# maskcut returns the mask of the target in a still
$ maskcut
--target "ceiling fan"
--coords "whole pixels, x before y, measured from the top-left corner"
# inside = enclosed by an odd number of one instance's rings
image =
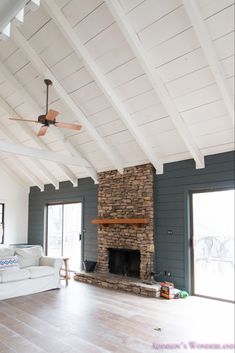
[[[14,120],[26,122],[33,122],[42,124],[37,135],[38,136],[43,136],[46,134],[47,130],[50,125],[53,125],[60,128],[64,128],[71,129],[79,131],[81,129],[81,125],[75,124],[66,123],[57,121],[56,118],[59,114],[60,113],[52,109],[48,110],[49,86],[53,85],[52,84],[52,81],[48,79],[45,79],[44,81],[46,85],[47,89],[46,94],[46,113],[38,116],[38,120],[16,119],[18,118],[9,118],[10,120]]]

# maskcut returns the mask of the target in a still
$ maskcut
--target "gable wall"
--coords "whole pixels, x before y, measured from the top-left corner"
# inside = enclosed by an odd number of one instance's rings
[[[5,171],[0,168],[0,203],[4,203],[5,213],[5,219],[4,244],[27,243],[28,223],[28,195],[29,191],[20,184],[12,177],[8,175]]]

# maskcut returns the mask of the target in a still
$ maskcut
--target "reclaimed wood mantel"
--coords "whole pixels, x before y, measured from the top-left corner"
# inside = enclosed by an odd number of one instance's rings
[[[150,223],[150,219],[148,218],[110,218],[104,219],[106,218],[101,219],[101,218],[99,219],[94,219],[90,222],[93,224],[101,225],[118,224],[135,224],[139,225],[144,224],[148,224]]]

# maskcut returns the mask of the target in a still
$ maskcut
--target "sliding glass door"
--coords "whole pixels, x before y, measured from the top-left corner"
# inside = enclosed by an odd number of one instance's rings
[[[62,256],[70,258],[69,262],[69,266],[71,271],[76,271],[80,270],[81,266],[81,251],[82,247],[81,242],[81,238],[82,210],[81,203],[66,203],[68,204],[63,204],[47,205],[47,256]]]
[[[227,300],[234,301],[234,196],[235,198],[234,190],[217,190],[219,191],[201,192],[192,193],[192,224],[193,250],[192,254],[193,260],[193,271],[192,275],[194,290],[194,294],[216,298]]]

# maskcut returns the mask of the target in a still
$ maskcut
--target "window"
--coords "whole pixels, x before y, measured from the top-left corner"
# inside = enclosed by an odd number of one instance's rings
[[[0,203],[0,244],[3,244],[4,240],[4,204]]]

